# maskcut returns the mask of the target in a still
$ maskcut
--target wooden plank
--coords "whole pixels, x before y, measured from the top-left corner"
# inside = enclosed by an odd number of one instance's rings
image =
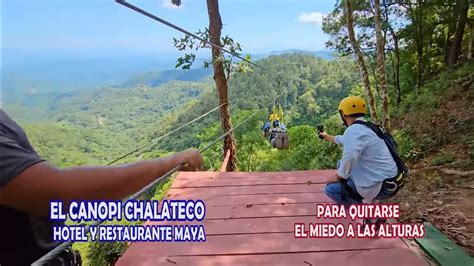
[[[363,239],[329,238],[325,238],[297,239],[293,237],[293,233],[269,233],[265,234],[227,235],[208,236],[205,242],[187,242],[183,244],[182,242],[146,242],[138,244],[133,242],[129,249],[130,252],[134,252],[134,249],[139,249],[140,253],[152,256],[217,255],[245,255],[254,254],[277,253],[312,252],[335,251],[387,248],[408,248],[398,239],[387,239],[367,238]]]
[[[303,203],[301,204],[288,204],[284,205],[280,204],[272,205],[258,205],[248,208],[245,206],[226,206],[210,207],[206,208],[206,218],[204,218],[208,220],[215,219],[236,219],[243,218],[274,217],[297,216],[316,216],[316,208],[314,203]]]
[[[232,206],[245,204],[252,203],[258,204],[293,203],[298,203],[313,202],[316,194],[324,194],[324,192],[306,192],[284,193],[271,193],[271,192],[263,194],[249,194],[227,195],[203,195],[203,193],[171,193],[166,194],[166,199],[201,199],[211,206],[226,206],[224,205]],[[222,202],[217,202],[218,200],[222,200]],[[324,202],[326,202],[330,199],[328,199]]]
[[[336,170],[331,169],[329,170],[303,171],[279,172],[227,172],[223,173],[219,172],[180,172],[177,178],[183,180],[200,179],[205,177],[209,178],[211,177],[215,179],[229,179],[262,178],[266,178],[283,177],[281,178],[296,177],[304,178],[311,177],[318,177],[325,180],[336,173]]]
[[[282,217],[260,218],[256,219],[252,218],[247,219],[209,220],[205,220],[200,223],[194,222],[176,222],[178,221],[170,222],[163,222],[149,221],[145,224],[150,225],[188,225],[203,224],[207,236],[218,235],[249,234],[276,233],[292,233],[294,230],[294,223],[325,223],[334,222],[334,220],[326,219],[316,219],[312,216],[308,216],[300,217],[296,216],[294,217]],[[338,221],[345,225],[346,225],[352,222],[347,219]]]
[[[427,253],[439,264],[443,266],[454,265],[469,265],[474,266],[474,259],[464,252],[462,249],[449,239],[431,224],[425,222],[425,235],[423,239],[415,239]]]
[[[301,193],[297,194],[280,194],[258,195],[246,195],[224,196],[213,196],[205,197],[204,200],[206,207],[215,206],[232,206],[245,205],[278,204],[301,203],[323,203],[329,200],[325,194],[321,193]]]
[[[325,184],[289,184],[285,185],[273,185],[270,191],[267,186],[263,185],[248,186],[234,187],[209,187],[204,190],[200,188],[177,188],[171,187],[166,196],[168,198],[180,198],[187,199],[198,198],[203,196],[240,195],[263,195],[283,193],[289,194],[294,193],[323,192],[324,190]]]
[[[304,216],[311,216],[315,217],[316,213],[316,203],[288,203],[258,204],[247,205],[247,203],[233,206],[226,205],[224,206],[206,206],[205,220],[226,219],[257,218],[272,217]],[[161,208],[162,202],[159,203],[159,208]]]
[[[360,250],[332,252],[317,252],[295,253],[269,254],[261,254],[230,256],[185,256],[181,257],[171,256],[162,256],[164,257],[151,256],[138,252],[128,253],[118,261],[117,265],[121,266],[124,265],[187,265],[205,266],[212,265],[269,265],[276,266],[299,265],[308,266],[315,265],[338,266],[343,265],[366,266],[377,266],[382,265],[389,266],[412,265],[410,266],[422,265],[426,265],[421,259],[415,256],[409,249],[403,248],[392,248],[390,249],[382,249]]]
[[[208,177],[209,178],[195,179],[191,180],[177,179],[173,182],[173,188],[184,188],[188,187],[193,188],[220,187],[250,186],[259,185],[265,185],[269,186],[273,185],[296,184],[310,184],[314,183],[319,184],[325,184],[327,179],[323,179],[316,177],[308,177],[306,178],[298,177],[276,178],[278,177],[270,178],[257,178],[235,179],[222,179],[218,178]]]

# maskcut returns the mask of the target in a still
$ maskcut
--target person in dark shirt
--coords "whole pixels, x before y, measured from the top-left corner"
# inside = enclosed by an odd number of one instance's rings
[[[117,166],[85,166],[60,169],[42,159],[32,147],[25,133],[4,111],[0,108],[0,244],[0,265],[29,265],[53,248],[58,244],[52,241],[52,222],[48,220],[50,200],[61,200],[67,205],[72,200],[116,200],[121,199],[137,191],[155,179],[178,165],[183,164],[182,171],[196,171],[202,168],[202,156],[198,151],[189,150],[166,157]]]

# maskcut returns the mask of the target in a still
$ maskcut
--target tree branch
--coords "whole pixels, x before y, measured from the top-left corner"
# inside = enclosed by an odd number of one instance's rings
[[[446,174],[451,175],[465,176],[474,175],[474,170],[466,171],[462,171],[451,169],[441,168],[440,171]]]

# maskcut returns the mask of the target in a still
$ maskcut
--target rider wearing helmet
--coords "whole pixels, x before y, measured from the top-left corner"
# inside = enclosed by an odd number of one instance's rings
[[[280,130],[280,123],[278,119],[275,119],[272,124],[273,128],[270,130],[269,137],[269,141],[273,148],[274,146],[275,148],[275,141],[276,135]]]
[[[332,136],[323,131],[319,135],[327,141],[343,146],[343,152],[342,157],[338,165],[337,174],[327,180],[327,184],[325,190],[326,195],[337,203],[340,204],[370,203],[373,199],[379,199],[386,198],[391,196],[382,188],[383,181],[396,175],[398,171],[396,163],[392,157],[388,148],[384,141],[378,137],[376,133],[366,126],[354,122],[358,120],[365,121],[364,117],[366,113],[366,103],[362,98],[355,96],[351,96],[342,100],[339,105],[339,112],[346,128],[343,135]]]

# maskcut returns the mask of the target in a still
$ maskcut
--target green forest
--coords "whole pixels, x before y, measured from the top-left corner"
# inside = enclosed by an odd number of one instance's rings
[[[326,46],[333,51],[333,59],[323,59],[310,53],[296,52],[270,56],[254,61],[266,69],[252,67],[243,74],[237,71],[228,77],[228,104],[231,124],[237,125],[251,114],[259,113],[234,132],[238,171],[280,171],[322,169],[334,169],[341,154],[340,148],[320,140],[315,133],[316,126],[321,123],[331,135],[343,134],[344,129],[337,108],[339,101],[350,94],[373,99],[373,108],[367,118],[385,126],[397,140],[400,156],[408,162],[411,172],[407,187],[394,199],[402,204],[407,220],[425,219],[432,222],[472,254],[474,248],[469,236],[473,234],[472,227],[460,232],[455,229],[466,225],[469,219],[458,219],[454,223],[455,211],[439,207],[436,201],[456,201],[469,196],[473,187],[472,175],[463,174],[474,169],[474,63],[473,59],[474,27],[474,9],[469,2],[460,0],[446,5],[444,1],[419,1],[415,4],[392,4],[375,7],[368,2],[354,1],[338,1],[331,13],[324,18],[323,30],[331,37]],[[145,147],[116,163],[123,163],[153,158],[190,148],[202,148],[224,133],[218,111],[156,143],[153,140],[218,106],[219,100],[211,69],[203,69],[197,65],[190,70],[145,73],[117,86],[49,95],[25,102],[8,104],[4,107],[25,129],[34,147],[44,158],[60,167],[83,165],[103,165],[138,147]],[[278,97],[284,110],[284,121],[288,128],[290,146],[288,150],[272,149],[266,138],[262,136],[261,126],[271,112],[272,106],[265,105]],[[219,142],[203,154],[206,171],[220,169],[224,156],[223,144]],[[108,244],[99,253],[92,248],[86,252],[91,260],[102,263],[125,247]],[[459,194],[453,198],[436,198],[434,191],[455,191]],[[156,190],[161,197],[169,183]],[[460,212],[466,212],[473,203]],[[281,83],[277,82],[277,76],[281,77]]]
[[[343,130],[336,108],[340,99],[348,95],[361,95],[356,65],[349,57],[327,60],[305,54],[295,53],[269,57],[258,61],[268,69],[235,76],[230,82],[229,94],[233,123],[237,124],[254,111],[261,111],[236,132],[239,166],[244,171],[270,171],[329,168],[333,168],[340,150],[315,138],[314,127],[318,124],[325,124],[330,131],[337,133]],[[44,115],[39,122],[28,122],[30,113],[22,114],[19,106],[7,106],[21,122],[38,152],[47,159],[61,167],[91,164],[104,164],[139,146],[144,146],[152,140],[214,108],[218,105],[212,86],[212,79],[208,76],[200,81],[172,81],[153,87],[145,84],[156,77],[152,76],[131,87],[128,83],[122,87],[111,87],[89,92],[73,92],[56,98],[51,104],[47,103],[29,108],[43,108]],[[122,162],[128,162],[144,158],[154,158],[163,154],[190,148],[200,148],[223,134],[217,111],[198,122],[164,139],[154,147],[146,151],[138,157],[130,156]],[[281,100],[292,143],[290,150],[282,151],[273,150],[261,133],[260,128],[271,111],[271,106],[262,106],[276,98],[281,92]],[[216,145],[205,154],[206,169],[219,168],[223,157],[221,145]],[[281,73],[282,82],[279,89],[274,74]]]

